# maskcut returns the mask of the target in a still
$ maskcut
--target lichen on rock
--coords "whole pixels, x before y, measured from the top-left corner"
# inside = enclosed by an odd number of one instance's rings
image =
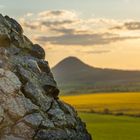
[[[69,105],[59,100],[58,93],[59,95],[59,90],[49,67],[48,62],[44,60],[45,58],[45,52],[39,44],[34,44],[23,34],[23,30],[19,23],[18,23],[13,19],[7,16],[0,15],[0,140],[91,140],[91,136],[87,131],[85,125],[78,116],[76,111]]]

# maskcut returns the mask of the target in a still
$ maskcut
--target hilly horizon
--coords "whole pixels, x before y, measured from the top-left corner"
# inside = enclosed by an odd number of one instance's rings
[[[140,91],[140,71],[125,70],[109,69],[106,68],[106,69],[94,67],[87,64],[86,64],[79,59],[75,57],[69,56],[71,57],[68,57],[59,62],[57,65],[52,68],[52,71],[60,89],[62,93],[68,94],[69,93],[74,94],[72,93],[97,92],[116,92],[121,91],[119,92],[126,91]]]

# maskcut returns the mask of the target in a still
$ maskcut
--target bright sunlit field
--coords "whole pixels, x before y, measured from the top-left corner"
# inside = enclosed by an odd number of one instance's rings
[[[66,102],[74,106],[78,111],[83,112],[93,112],[109,114],[124,115],[140,115],[140,93],[106,93],[108,94],[103,93],[97,94],[86,94],[82,95],[66,96],[62,96],[61,99]]]

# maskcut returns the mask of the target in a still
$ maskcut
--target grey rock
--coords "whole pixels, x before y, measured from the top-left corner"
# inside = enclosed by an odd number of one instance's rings
[[[8,25],[12,27],[11,28],[18,32],[19,34],[23,34],[23,30],[19,23],[15,20],[7,16],[5,16],[6,21],[10,24]]]
[[[6,135],[2,137],[1,136],[1,140],[24,140],[24,138],[16,137],[12,135]]]
[[[52,129],[48,130],[42,129],[38,131],[36,136],[35,139],[36,140],[65,140],[69,139],[67,135],[63,129],[56,128],[58,129]]]
[[[38,63],[38,65],[40,68],[42,72],[50,73],[51,72],[50,69],[48,62],[43,60],[40,60],[36,63]]]
[[[91,136],[87,131],[85,125],[78,116],[74,108],[67,104],[59,100],[59,90],[52,74],[48,63],[45,59],[45,51],[39,46],[41,45],[34,44],[23,34],[23,30],[19,23],[18,23],[13,19],[7,16],[4,17],[0,14],[0,140],[91,140]]]
[[[43,119],[44,119],[40,113],[33,113],[31,114],[30,114],[24,117],[23,120],[25,123],[31,126],[36,128],[42,123]]]
[[[10,45],[10,37],[9,39],[8,35],[4,34],[0,34],[0,46],[3,47],[9,47]]]
[[[31,53],[34,57],[36,57],[40,59],[45,59],[45,52],[43,48],[39,45],[38,44],[34,44],[32,48]]]

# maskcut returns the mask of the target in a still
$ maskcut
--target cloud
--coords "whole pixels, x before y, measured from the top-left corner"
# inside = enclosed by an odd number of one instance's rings
[[[126,22],[122,25],[120,26],[116,26],[110,29],[124,30],[140,30],[140,22],[136,21],[132,21],[130,22]]]
[[[33,16],[33,13],[27,13],[26,16],[29,17]]]
[[[23,26],[28,29],[33,30],[39,29],[40,26],[38,26],[40,25],[35,23],[31,24],[29,23],[24,21],[23,19],[22,21],[22,26]]]
[[[65,12],[63,11],[58,10],[54,11],[44,11],[38,14],[40,16],[59,16],[63,14]]]
[[[43,27],[47,28],[48,30],[48,28],[54,30],[54,28],[59,27],[65,26],[66,25],[71,24],[75,21],[68,20],[60,21],[35,21],[31,24],[30,22],[26,21],[23,19],[22,18],[21,22],[25,29],[26,28],[27,28],[31,30],[33,29],[38,30],[42,28]]]
[[[20,21],[20,22],[25,29],[32,30],[38,30],[38,31],[42,29],[47,32],[48,30],[51,31],[51,30],[54,31],[54,28],[59,28],[57,29],[61,28],[65,27],[65,28],[69,26],[69,27],[73,26],[73,25],[78,23],[79,21],[77,17],[75,12],[71,11],[63,10],[57,10],[55,11],[47,11],[41,12],[37,14],[36,15],[32,13],[28,13],[23,17],[19,19]]]
[[[99,54],[110,53],[112,51],[110,50],[97,50],[93,51],[84,51],[84,53],[93,54]]]
[[[128,22],[130,23],[125,23],[124,26],[126,29],[131,30],[140,30],[140,22]]]
[[[120,36],[116,34],[117,35],[107,33],[101,34],[82,34],[68,33],[70,34],[65,34],[57,36],[53,36],[49,37],[45,36],[40,36],[36,38],[37,41],[43,43],[47,42],[51,44],[58,45],[77,45],[84,46],[97,45],[101,45],[108,44],[113,42],[126,40],[131,39],[135,39],[140,38],[140,37],[120,37]]]
[[[74,21],[70,20],[64,20],[62,21],[43,21],[39,24],[42,26],[51,27],[62,26],[74,23]]]
[[[68,29],[63,27],[61,28],[51,28],[51,30],[59,33],[66,34],[73,34],[75,31],[75,29],[69,28]]]
[[[20,18],[20,22],[25,29],[31,30],[34,29],[39,30],[42,28],[47,30],[45,31],[51,31],[51,27],[53,32],[54,30],[54,28],[60,30],[58,29],[63,28],[72,29],[70,28],[81,30],[87,31],[86,30],[90,31],[94,31],[95,33],[95,30],[101,29],[110,26],[108,27],[114,26],[119,22],[117,21],[112,19],[96,18],[89,18],[85,19],[80,17],[78,13],[74,11],[62,10],[47,10],[49,11],[45,11],[35,14],[31,13],[27,13],[24,17]]]
[[[121,30],[136,30],[140,29],[140,22],[129,21],[120,21],[111,19],[95,18],[81,18],[78,13],[74,11],[62,10],[48,10],[36,14],[30,13],[26,14],[23,18],[20,19],[22,26],[30,32],[32,31],[32,34],[37,34],[37,37],[34,37],[34,40],[43,44],[50,43],[48,44],[59,45],[73,45],[86,46],[101,45],[113,43],[119,41],[121,41],[133,39],[139,39],[139,35],[135,36],[133,35],[135,34],[128,34],[127,32],[122,34]],[[117,28],[117,33],[116,31]]]
[[[77,17],[77,15],[75,11],[61,10],[49,10],[51,11],[47,10],[49,11],[45,11],[38,13],[38,17],[42,17],[43,19],[43,17],[47,19],[48,18],[49,19],[50,18],[54,18],[69,19],[73,19]]]

